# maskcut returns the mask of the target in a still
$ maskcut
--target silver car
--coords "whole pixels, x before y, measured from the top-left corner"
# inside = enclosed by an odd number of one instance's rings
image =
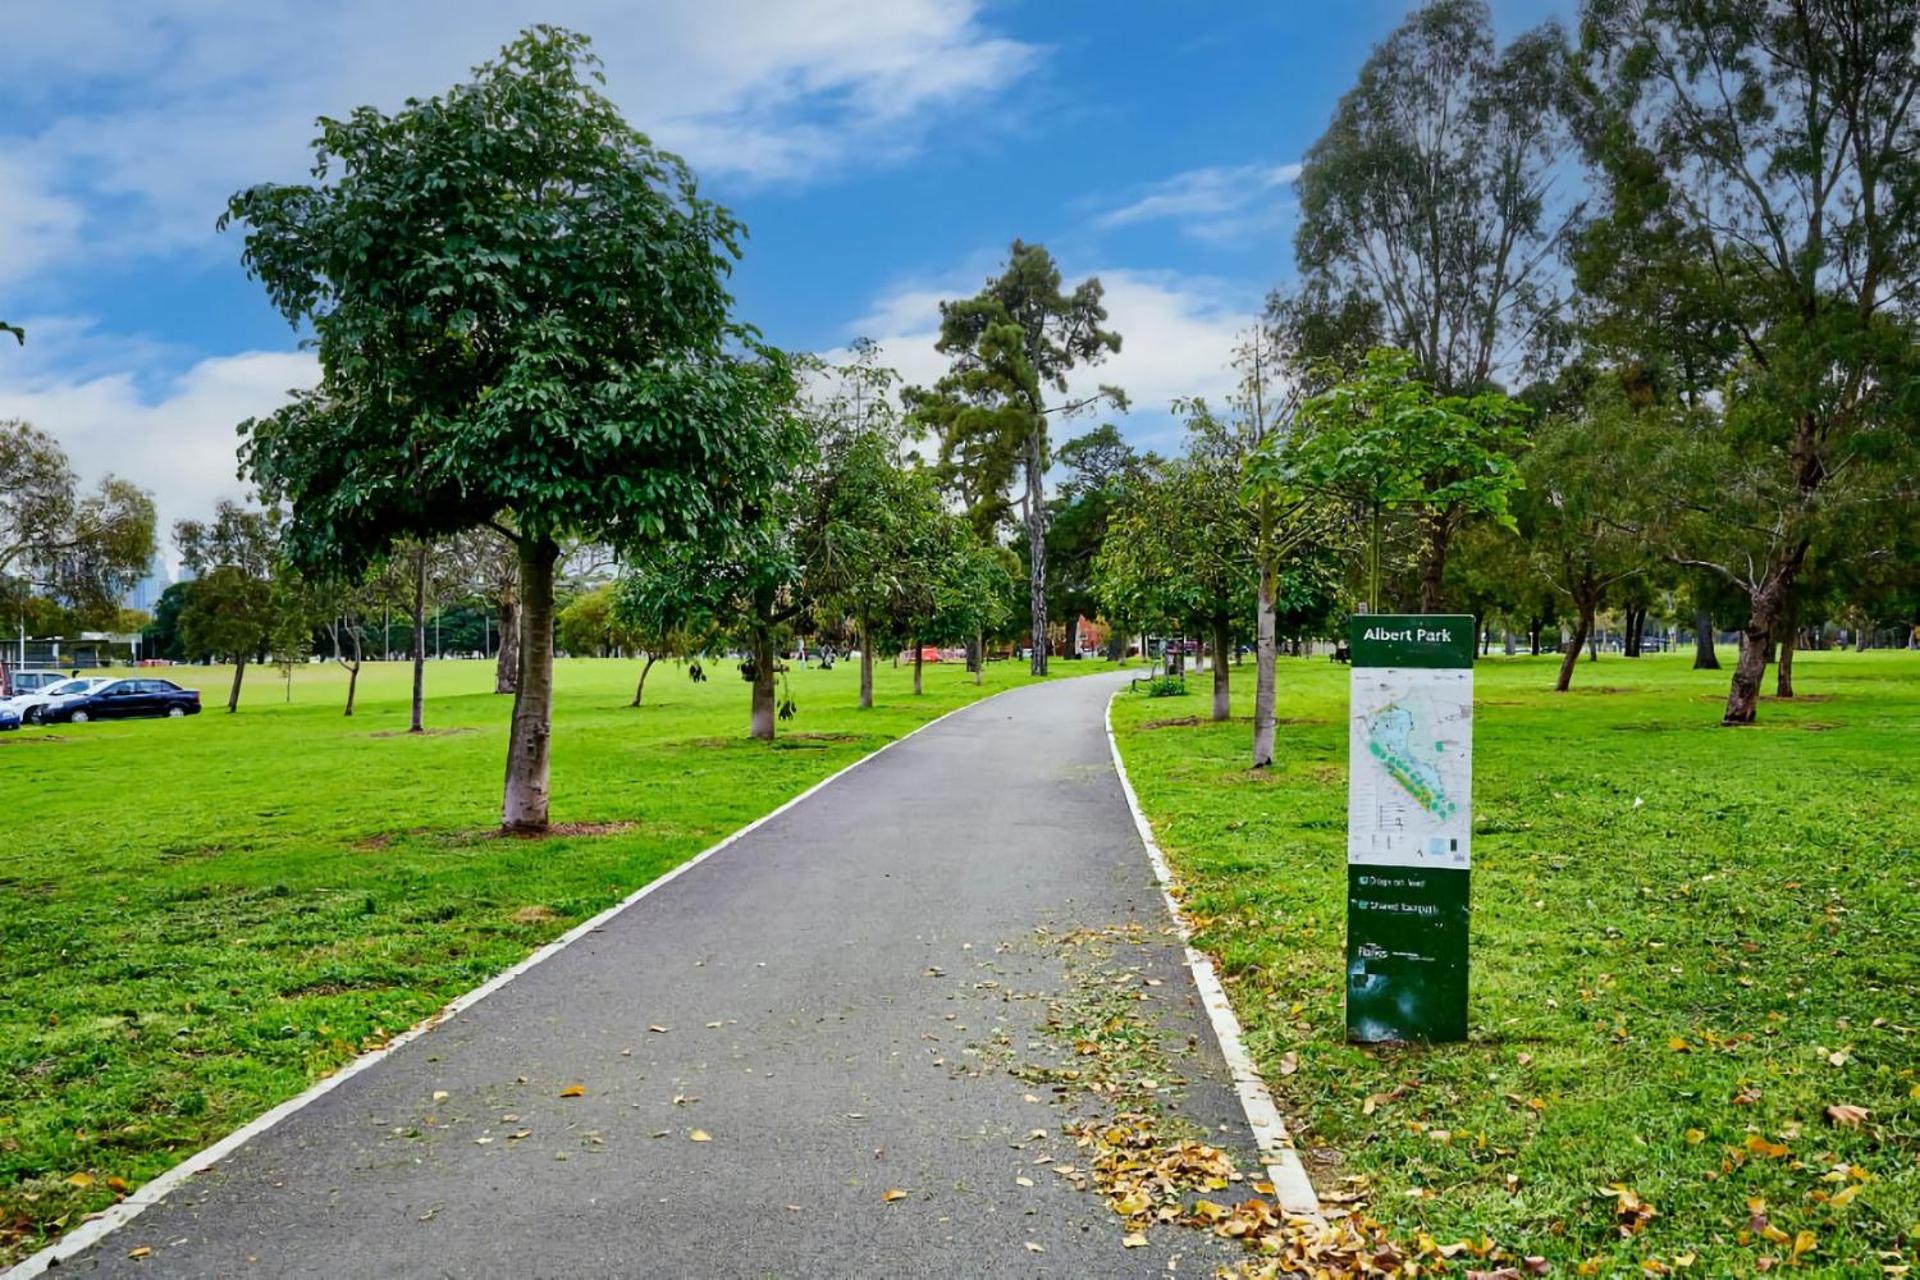
[[[14,711],[24,724],[39,724],[49,709],[66,701],[86,694],[110,682],[111,677],[77,677],[56,681],[31,692],[21,693],[0,702],[0,706]]]

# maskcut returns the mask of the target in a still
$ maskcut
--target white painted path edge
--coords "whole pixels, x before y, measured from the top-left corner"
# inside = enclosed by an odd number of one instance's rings
[[[1150,858],[1166,904],[1185,949],[1185,957],[1216,1036],[1281,1210],[1292,1215],[1320,1220],[1320,1202],[1265,1081],[1243,1045],[1240,1025],[1211,959],[1191,944],[1192,930],[1176,896],[1177,881],[1157,842],[1132,786],[1113,730],[1112,707],[1120,692],[1117,688],[1106,705],[1106,731],[1114,765],[1141,839]]]
[[[0,1275],[0,1280],[31,1280],[66,1259],[86,1250],[249,1142],[417,1038],[474,1005],[575,942],[597,930],[649,895],[886,751],[958,713],[987,703],[1012,690],[1002,690],[945,712],[845,766],[528,955],[525,959],[458,997],[427,1018],[373,1050],[363,1053],[328,1076],[142,1185],[137,1191]]]

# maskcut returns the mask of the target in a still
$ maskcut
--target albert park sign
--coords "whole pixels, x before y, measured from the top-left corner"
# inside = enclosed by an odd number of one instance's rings
[[[1346,1008],[1349,1039],[1366,1042],[1465,1040],[1467,1025],[1473,678],[1476,626],[1469,616],[1355,615],[1351,625],[1350,745],[1348,836],[1349,889]]]

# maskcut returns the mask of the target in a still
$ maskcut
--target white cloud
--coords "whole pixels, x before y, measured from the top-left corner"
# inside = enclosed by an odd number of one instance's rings
[[[64,446],[77,473],[87,485],[110,473],[132,481],[155,494],[164,554],[171,558],[170,530],[174,520],[205,516],[219,497],[244,497],[250,490],[236,475],[237,423],[280,406],[290,388],[311,386],[318,378],[317,362],[307,353],[250,352],[201,360],[181,373],[146,387],[137,370],[151,365],[158,352],[150,346],[104,346],[72,321],[31,319],[29,344],[0,363],[0,419],[22,418],[49,432]]]
[[[1122,349],[1101,364],[1076,370],[1070,381],[1075,394],[1085,394],[1105,383],[1125,390],[1133,406],[1127,415],[1101,411],[1100,418],[1118,422],[1136,444],[1165,451],[1178,445],[1169,415],[1174,399],[1201,395],[1220,407],[1237,382],[1229,363],[1235,343],[1258,319],[1260,298],[1250,290],[1215,278],[1130,268],[1077,271],[1063,265],[1064,279],[1071,285],[1087,275],[1099,276],[1104,288],[1109,327],[1122,335]],[[899,371],[907,384],[930,384],[947,369],[947,359],[936,351],[939,301],[977,293],[987,272],[970,266],[932,280],[904,282],[877,298],[866,316],[851,326],[850,336],[870,336],[882,347],[885,362]],[[1060,428],[1068,436],[1085,428],[1082,422]]]
[[[1275,166],[1259,164],[1194,168],[1152,185],[1127,203],[1097,216],[1095,226],[1109,228],[1158,221],[1173,221],[1189,236],[1214,243],[1236,241],[1279,224],[1291,207],[1291,200],[1282,191],[1298,177],[1302,166],[1292,163]]]
[[[13,0],[0,57],[0,282],[89,255],[199,250],[230,253],[212,234],[227,195],[252,182],[302,177],[314,118],[370,102],[391,110],[410,94],[432,94],[461,78],[525,25],[546,21],[590,33],[606,66],[609,93],[636,125],[686,155],[700,173],[791,184],[912,154],[953,108],[992,97],[1034,69],[1042,50],[992,33],[979,16],[979,0],[612,0],[428,0],[396,6],[388,0],[341,0],[319,6],[260,5],[254,0],[202,0],[168,5],[76,6],[65,0]]]

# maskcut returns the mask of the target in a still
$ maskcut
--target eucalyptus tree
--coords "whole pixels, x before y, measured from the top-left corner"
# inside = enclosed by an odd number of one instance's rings
[[[62,446],[48,434],[18,419],[0,421],[0,584],[11,579],[23,593],[40,593],[84,615],[110,614],[147,569],[155,548],[155,511],[150,495],[128,482],[108,475],[91,492],[83,491]]]
[[[1432,0],[1413,11],[1393,34],[1373,50],[1322,136],[1307,151],[1297,185],[1301,216],[1294,244],[1302,281],[1296,293],[1276,299],[1274,314],[1305,358],[1347,361],[1375,344],[1409,351],[1421,376],[1444,395],[1477,393],[1503,372],[1550,354],[1558,339],[1558,254],[1573,214],[1574,183],[1566,178],[1566,37],[1549,22],[1498,49],[1489,8],[1482,0]]]
[[[320,121],[311,183],[257,186],[233,196],[223,222],[246,227],[244,262],[291,323],[312,329],[321,382],[270,416],[243,424],[242,464],[268,499],[288,504],[287,552],[302,565],[365,564],[386,553],[398,538],[438,538],[490,526],[516,549],[520,650],[501,819],[508,830],[541,831],[548,823],[554,581],[562,543],[570,538],[624,545],[728,538],[749,525],[748,508],[785,473],[793,448],[783,410],[793,382],[786,361],[734,321],[724,279],[739,251],[741,224],[698,194],[690,170],[628,125],[597,87],[601,73],[584,37],[545,25],[529,29],[464,83],[388,114],[370,106]]]
[[[1682,564],[1718,575],[1745,595],[1748,614],[1723,716],[1727,725],[1753,722],[1767,656],[1803,572],[1850,510],[1876,505],[1885,531],[1912,519],[1920,436],[1914,427],[1920,357],[1915,340],[1915,299],[1920,296],[1920,134],[1920,1],[1779,4],[1764,0],[1588,0],[1582,9],[1583,141],[1600,177],[1603,203],[1582,247],[1581,280],[1605,310],[1637,323],[1653,307],[1688,308],[1734,357],[1714,387],[1719,427],[1682,440],[1695,458],[1654,474],[1666,503],[1694,518],[1675,522],[1674,554]]]
[[[1048,645],[1046,477],[1052,462],[1049,421],[1068,418],[1103,402],[1125,408],[1124,393],[1106,385],[1089,394],[1069,393],[1069,374],[1078,367],[1097,364],[1120,349],[1120,335],[1103,327],[1107,320],[1101,283],[1092,277],[1065,293],[1058,264],[1044,247],[1015,240],[1004,268],[973,298],[942,302],[938,349],[952,360],[950,370],[930,389],[915,389],[907,395],[916,419],[939,436],[941,473],[962,496],[982,534],[996,528],[1018,507],[1029,547],[1029,596],[1033,675],[1046,674]],[[1017,478],[1021,488],[1017,502],[1012,496]]]
[[[1604,378],[1590,390],[1581,405],[1545,416],[1522,470],[1527,485],[1516,504],[1521,539],[1537,573],[1572,605],[1575,623],[1556,680],[1556,692],[1567,692],[1581,651],[1593,633],[1596,615],[1613,592],[1644,576],[1656,563],[1642,530],[1640,478],[1648,465],[1648,451],[1641,442],[1651,427]]]

